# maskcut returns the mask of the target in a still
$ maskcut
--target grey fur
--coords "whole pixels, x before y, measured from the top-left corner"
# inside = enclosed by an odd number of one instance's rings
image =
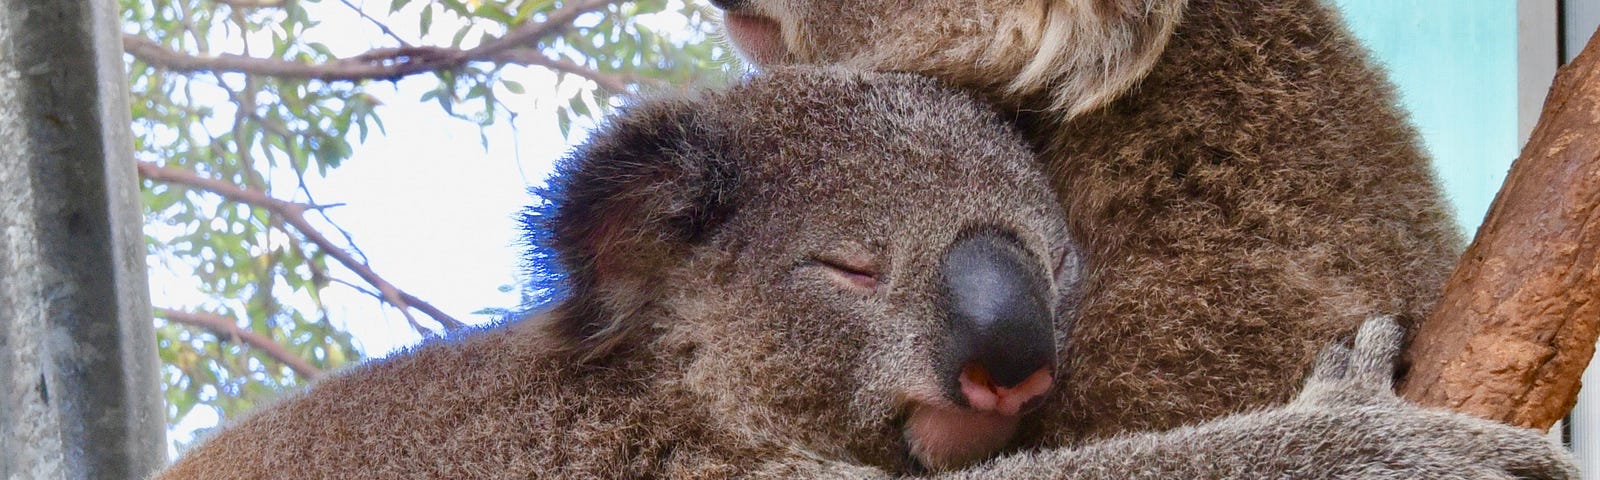
[[[1124,432],[1163,430],[1290,400],[1324,345],[1353,333],[1363,319],[1387,314],[1407,328],[1428,314],[1463,245],[1418,140],[1389,85],[1324,0],[716,0],[728,8],[728,37],[768,64],[845,64],[854,68],[918,72],[950,82],[991,100],[1020,125],[1045,163],[1087,267],[1064,367],[1072,376],[1019,443],[1031,447],[1071,445]]]
[[[778,71],[727,91],[646,103],[611,121],[563,166],[557,212],[549,218],[559,255],[573,276],[574,294],[552,310],[516,323],[435,342],[343,372],[225,428],[181,458],[162,478],[894,478],[916,475],[904,428],[907,412],[944,402],[934,364],[943,341],[936,265],[942,250],[973,227],[1007,230],[1047,280],[1058,318],[1074,307],[1079,276],[1050,268],[1077,256],[1050,188],[1020,138],[976,100],[914,75],[800,69]],[[1301,399],[1287,406],[1168,432],[1129,435],[1081,448],[1016,453],[932,477],[946,478],[1394,478],[1438,474],[1491,478],[1506,472],[1538,478],[1574,478],[1567,458],[1535,433],[1406,405],[1389,394],[1387,378],[1398,335],[1392,321],[1373,322],[1350,349],[1329,351]],[[816,260],[865,251],[878,270],[880,289],[850,290]]]

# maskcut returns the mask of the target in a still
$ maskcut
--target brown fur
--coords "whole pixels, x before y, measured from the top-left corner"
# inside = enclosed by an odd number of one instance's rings
[[[718,478],[788,469],[760,459],[830,459],[902,472],[911,466],[899,424],[911,400],[942,401],[944,380],[934,369],[946,334],[937,265],[949,244],[977,229],[1009,231],[1065,307],[1072,276],[1051,277],[1052,266],[1073,254],[1056,203],[1023,140],[975,100],[919,76],[800,71],[774,75],[701,98],[651,101],[614,120],[559,168],[553,216],[532,218],[538,228],[547,228],[572,285],[571,295],[548,313],[510,325],[435,342],[342,373],[226,428],[185,455],[162,478],[259,478],[523,478],[542,475],[579,478]],[[873,294],[842,290],[817,260],[847,250],[868,250],[880,267],[883,289]]]
[[[1390,87],[1326,5],[1313,0],[726,0],[733,12],[771,18],[781,25],[789,63],[827,63],[928,73],[969,87],[1014,112],[1047,162],[1075,237],[1083,244],[1088,262],[1083,308],[1075,319],[1066,382],[1033,435],[1047,445],[1135,430],[1159,430],[1289,399],[1320,347],[1374,314],[1393,314],[1407,327],[1428,311],[1462,244],[1415,134],[1406,124]]]
[[[612,121],[560,168],[553,208],[529,219],[552,234],[551,244],[569,273],[573,292],[557,308],[518,322],[428,343],[391,357],[355,367],[224,428],[188,453],[160,478],[815,478],[888,480],[915,471],[903,427],[908,402],[941,402],[937,359],[949,333],[938,279],[944,250],[972,232],[1008,232],[1007,253],[1020,255],[1057,303],[1046,315],[1064,314],[1073,303],[1077,261],[1051,191],[1018,137],[971,99],[914,76],[801,70],[778,72],[723,93],[645,104]],[[1578,478],[1568,455],[1533,431],[1407,405],[1390,393],[1389,380],[1400,331],[1391,321],[1369,321],[1350,348],[1331,348],[1295,403],[1168,432],[1126,435],[1082,448],[1045,449],[1010,455],[929,478],[1069,478],[1078,480],[1212,478]],[[864,253],[877,270],[877,288],[843,283],[818,260]]]

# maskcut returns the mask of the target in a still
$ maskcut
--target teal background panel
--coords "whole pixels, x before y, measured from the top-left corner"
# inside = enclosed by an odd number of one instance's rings
[[[1481,222],[1520,147],[1517,135],[1517,41],[1516,2],[1501,0],[1335,0],[1330,3],[1341,10],[1352,33],[1364,43],[1376,61],[1386,69],[1423,140],[1464,231],[1470,236]]]

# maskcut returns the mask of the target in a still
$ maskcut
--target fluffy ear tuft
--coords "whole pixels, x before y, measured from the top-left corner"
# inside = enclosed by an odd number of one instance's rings
[[[1008,87],[1012,93],[1051,92],[1052,107],[1066,118],[1071,118],[1111,102],[1145,77],[1159,58],[1181,17],[1188,0],[1044,0],[1041,12],[1029,12],[1036,23],[1027,38],[1039,39],[1033,48],[1034,53]]]
[[[601,357],[645,326],[631,317],[656,299],[664,270],[685,258],[690,247],[709,236],[733,211],[740,174],[719,134],[701,120],[697,106],[685,100],[647,102],[615,117],[559,164],[549,186],[534,192],[546,202],[523,212],[526,239],[537,244],[529,259],[534,263],[555,259],[563,271],[565,296],[544,328],[570,353],[584,360]]]

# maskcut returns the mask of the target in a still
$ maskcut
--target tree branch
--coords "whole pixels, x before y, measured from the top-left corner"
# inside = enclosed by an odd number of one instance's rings
[[[430,304],[398,288],[377,274],[366,264],[359,261],[346,250],[336,245],[306,220],[304,213],[318,206],[290,202],[274,198],[261,191],[244,188],[222,180],[201,177],[191,172],[163,167],[149,162],[139,162],[137,168],[142,177],[155,181],[186,186],[219,195],[226,199],[266,209],[281,217],[314,244],[383,294],[386,301],[398,309],[415,328],[422,328],[411,316],[409,310],[413,308],[421,311],[442,325],[447,331],[463,328],[465,324]],[[428,334],[427,329],[421,329],[420,333]]]
[[[412,45],[397,34],[386,24],[380,21],[368,14],[359,6],[353,3],[349,0],[338,0],[343,4],[364,19],[371,23],[386,35],[392,38],[402,46],[407,47]]]
[[[1574,406],[1581,376],[1593,355],[1600,330],[1600,35],[1596,35],[1581,54],[1559,72],[1531,138],[1511,169],[1484,222],[1446,286],[1438,309],[1423,323],[1409,352],[1414,364],[1401,393],[1420,404],[1448,408],[1517,425],[1546,429]]]
[[[203,57],[175,51],[139,35],[123,34],[124,50],[141,61],[177,72],[234,72],[278,77],[330,81],[394,80],[416,74],[456,68],[470,62],[485,61],[539,66],[558,71],[576,74],[595,81],[602,88],[614,93],[626,93],[626,82],[620,78],[603,74],[574,63],[554,60],[536,52],[538,42],[569,27],[578,16],[601,9],[620,0],[584,0],[567,3],[550,12],[543,21],[523,23],[501,37],[486,41],[474,48],[466,50],[428,46],[406,46],[376,49],[351,57],[318,64],[231,54]],[[509,52],[522,48],[534,48],[535,56]]]
[[[553,71],[572,74],[593,81],[603,90],[610,92],[625,92],[628,84],[639,82],[621,76],[603,73],[566,59],[553,59],[540,52],[529,49],[517,49],[498,53],[492,56],[492,60],[500,63],[522,65],[540,66]]]
[[[260,8],[277,8],[283,6],[285,0],[213,0],[215,3],[227,5],[237,8],[251,9]]]
[[[221,338],[241,341],[252,348],[259,350],[275,360],[289,367],[300,376],[307,379],[317,379],[325,373],[313,365],[307,360],[294,354],[282,345],[265,335],[240,327],[233,318],[203,312],[187,312],[157,307],[155,311],[156,316],[174,322],[202,328]]]

